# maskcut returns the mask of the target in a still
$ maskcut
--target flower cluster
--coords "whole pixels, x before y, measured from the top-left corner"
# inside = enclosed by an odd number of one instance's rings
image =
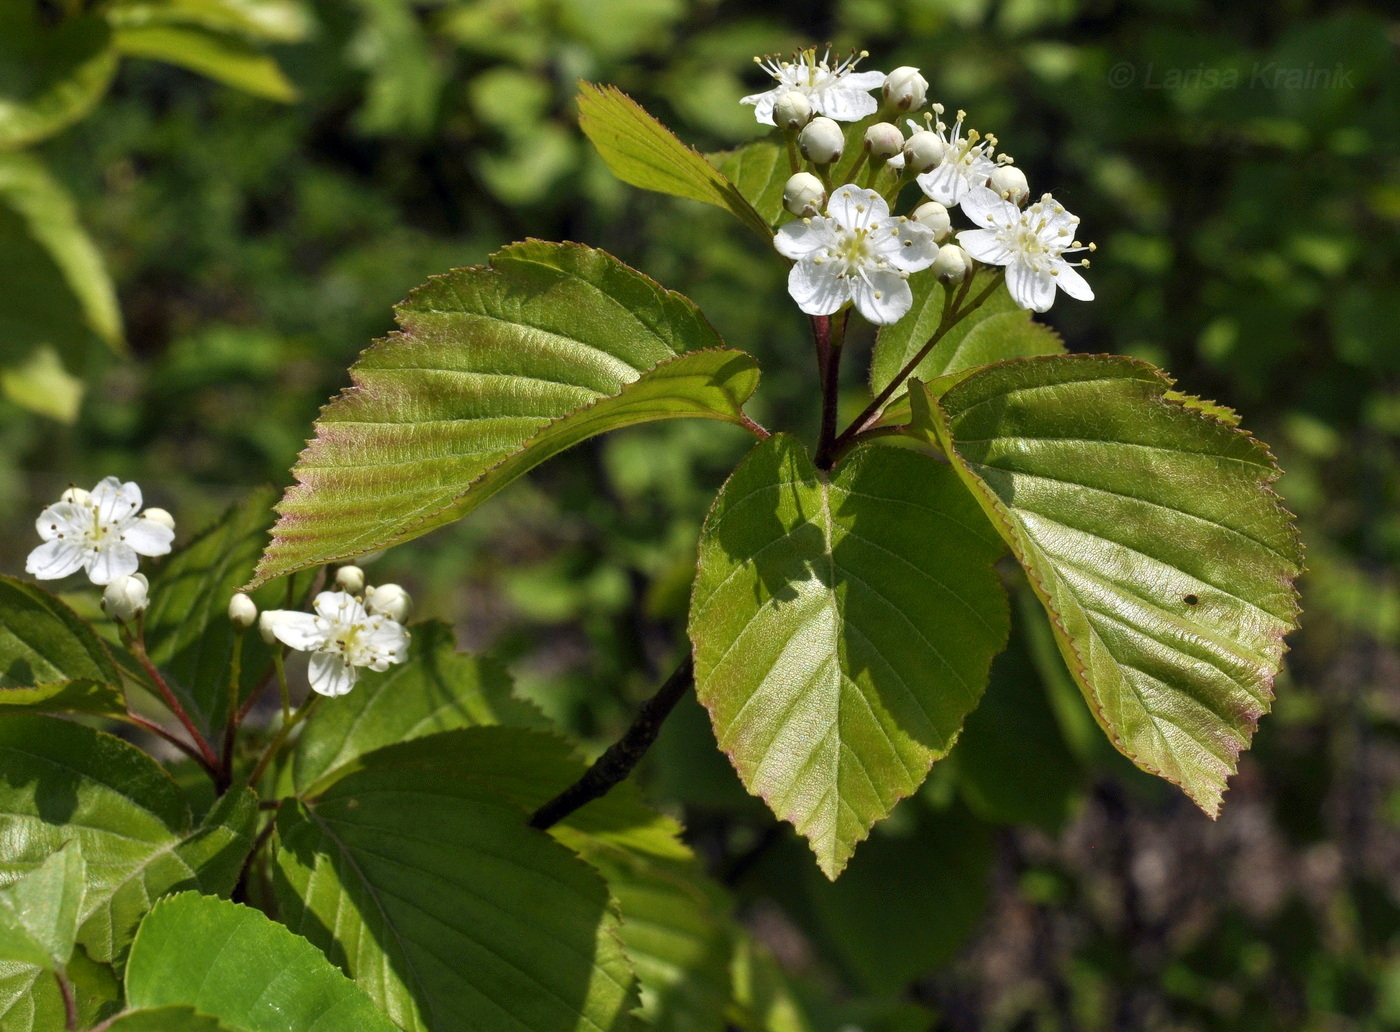
[[[337,590],[320,592],[313,601],[314,613],[286,610],[265,610],[259,619],[259,630],[266,641],[277,641],[296,650],[310,652],[309,678],[312,689],[321,695],[338,696],[348,693],[356,683],[361,667],[379,671],[406,660],[410,634],[402,625],[410,607],[410,597],[399,585],[390,584],[366,587],[359,567],[347,566],[337,571]],[[251,624],[250,600],[237,595],[230,605],[230,617],[237,624]]]
[[[742,99],[755,107],[757,120],[788,132],[794,169],[784,191],[784,207],[799,218],[777,230],[775,248],[794,262],[788,290],[803,312],[829,316],[850,303],[869,321],[884,325],[902,318],[913,304],[908,274],[930,267],[943,283],[956,283],[975,273],[977,264],[1005,267],[1006,290],[1020,307],[1043,313],[1053,304],[1057,287],[1074,299],[1091,300],[1094,292],[1078,270],[1089,261],[1064,256],[1094,249],[1074,237],[1078,220],[1048,193],[1029,206],[1029,182],[1007,154],[997,154],[997,137],[966,128],[966,112],[958,111],[951,126],[943,120],[944,106],[934,103],[921,121],[907,118],[908,136],[891,120],[874,121],[863,134],[863,151],[853,161],[841,163],[848,138],[837,122],[857,122],[874,115],[890,120],[924,106],[928,84],[916,68],[902,67],[888,74],[855,71],[864,51],[836,64],[813,48],[795,54],[790,62],[769,57],[758,62],[778,82],[772,89]],[[917,183],[926,200],[906,216],[891,214],[890,207],[909,182]],[[949,210],[959,208],[975,227],[953,233]],[[799,167],[798,151],[809,167]],[[870,94],[879,88],[882,102]]]

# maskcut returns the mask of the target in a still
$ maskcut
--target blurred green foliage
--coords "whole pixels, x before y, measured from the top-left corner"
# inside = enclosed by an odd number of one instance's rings
[[[870,50],[869,67],[921,66],[936,98],[997,134],[1037,188],[1054,189],[1097,242],[1094,304],[1058,304],[1049,318],[1073,351],[1129,353],[1164,366],[1189,390],[1237,408],[1288,470],[1279,487],[1310,545],[1304,620],[1274,714],[1265,720],[1216,826],[1121,760],[1094,729],[1031,607],[954,754],[874,835],[836,886],[815,877],[808,856],[740,787],[695,704],[677,711],[643,772],[648,793],[686,818],[691,838],[808,1006],[805,1019],[777,1009],[769,1027],[826,1029],[1400,1029],[1400,25],[1387,5],[1149,0],[849,0],[755,5],[716,0],[10,0],[0,13],[0,511],[17,528],[67,483],[133,477],[191,528],[257,484],[282,484],[315,414],[360,349],[392,326],[391,305],[428,277],[526,236],[593,243],[696,300],[728,341],[755,353],[766,373],[754,415],[814,438],[816,378],[799,312],[780,304],[784,268],[720,212],[633,191],[610,179],[574,125],[577,79],[616,83],[703,151],[760,135],[739,97],[760,85],[752,56],[826,40]],[[373,575],[402,581],[472,649],[492,649],[551,718],[601,744],[615,736],[679,650],[699,527],[715,490],[748,445],[742,432],[681,422],[619,433],[566,453],[462,523],[383,557]],[[867,341],[855,340],[845,405],[861,408]],[[0,544],[2,568],[17,571],[31,542],[20,532]]]

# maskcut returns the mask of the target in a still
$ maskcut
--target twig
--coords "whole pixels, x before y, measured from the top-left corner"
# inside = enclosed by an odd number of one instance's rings
[[[282,746],[290,732],[309,715],[322,696],[313,694],[279,729],[248,779],[248,784],[256,789],[256,785],[270,763]]]
[[[536,810],[529,820],[529,826],[542,830],[548,829],[588,803],[603,796],[627,777],[656,738],[666,717],[693,682],[693,659],[688,656],[667,679],[653,696],[643,703],[636,719],[624,736],[607,749],[579,780]]]
[[[160,725],[138,714],[128,711],[125,716],[120,718],[153,734],[165,741],[198,763],[213,778],[216,772],[209,767],[205,759],[196,748]]]
[[[74,993],[72,985],[61,965],[54,972],[59,987],[63,1002],[65,1014],[65,1028],[71,1032],[75,1032],[78,1028],[78,1015]]]
[[[125,623],[119,625],[122,637],[169,709],[189,734],[207,767],[213,772],[218,772],[219,762],[208,741],[193,722],[182,705],[148,655],[144,642],[143,619],[138,615],[135,635],[127,631]]]
[[[818,345],[822,391],[822,410],[820,431],[815,463],[821,469],[831,469],[831,450],[835,442],[839,395],[839,371],[846,327],[850,310],[846,309],[831,323],[828,319],[829,326],[824,349],[819,338]],[[818,320],[814,317],[812,321],[815,331]]]

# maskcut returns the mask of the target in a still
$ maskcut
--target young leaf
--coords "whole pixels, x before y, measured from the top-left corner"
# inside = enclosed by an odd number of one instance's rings
[[[512,681],[504,666],[493,659],[457,652],[451,627],[433,621],[413,626],[407,661],[372,678],[334,706],[320,709],[309,719],[297,743],[292,769],[297,793],[304,794],[358,756],[389,745],[456,728],[501,724],[544,727],[548,722],[535,706],[511,694]]]
[[[352,1029],[356,1032],[396,1032],[393,1024],[375,1007],[366,994],[339,971],[312,944],[254,909],[189,891],[157,902],[142,923],[131,948],[125,975],[128,1005],[137,1009],[183,1006],[213,1017],[237,1032],[319,1032],[323,1029]]]
[[[397,311],[402,331],[370,347],[350,370],[354,385],[322,409],[315,437],[292,470],[298,481],[279,504],[280,517],[253,584],[308,566],[358,555],[412,538],[461,517],[533,466],[590,436],[642,422],[696,416],[749,426],[741,408],[757,384],[757,366],[748,355],[722,348],[719,337],[693,304],[603,253],[580,245],[532,241],[513,245],[493,256],[490,266],[457,270],[421,286]]]
[[[960,491],[949,467],[913,451],[879,447],[859,449],[829,477],[820,473],[795,441],[780,434],[757,446],[724,486],[703,528],[688,630],[695,647],[697,694],[711,715],[719,745],[730,757],[746,787],[807,837],[823,872],[835,879],[868,829],[921,784],[933,762],[947,752],[982,693],[991,659],[1006,644],[1008,605],[991,565],[1002,548]]]
[[[618,940],[619,926],[603,879],[567,849],[526,825],[523,811],[475,781],[443,776],[441,769],[407,765],[367,766],[339,780],[315,803],[284,802],[278,817],[279,845],[275,861],[277,896],[287,923],[323,949],[406,1031],[563,1032],[626,1028],[635,1000],[633,978]],[[409,748],[469,731],[457,731],[405,744]],[[515,729],[481,728],[477,732],[503,732]]]
[[[82,855],[71,841],[20,879],[0,889],[0,960],[30,964],[52,971],[61,968],[70,959],[77,936],[86,870]]]
[[[1022,563],[1055,628],[1057,645],[1098,721],[1118,749],[1142,768],[1179,785],[1208,814],[1216,816],[1228,778],[1272,698],[1271,684],[1283,658],[1283,637],[1296,624],[1297,604],[1293,582],[1302,567],[1301,545],[1288,515],[1270,486],[1280,473],[1266,447],[1209,411],[1168,396],[1169,379],[1146,363],[1112,356],[1059,356],[1006,362],[977,371],[936,400],[912,395],[917,419],[948,454],[957,472]]]
[[[773,234],[767,220],[758,213],[740,191],[698,152],[682,143],[674,134],[618,88],[581,82],[578,98],[580,128],[591,141],[610,170],[623,182],[645,189],[710,204],[726,210],[768,240]]]
[[[227,615],[228,600],[252,576],[272,521],[275,493],[268,488],[253,492],[163,562],[151,579],[149,607],[145,616],[146,643],[151,656],[194,721],[207,732],[222,726],[228,714],[229,670],[238,636]],[[273,660],[269,648],[256,632],[243,634],[239,698],[246,699],[257,687]],[[259,609],[287,607],[288,584],[263,587],[252,596]],[[299,598],[309,575],[291,584],[291,596]]]
[[[144,752],[110,735],[68,721],[25,713],[0,714],[0,815],[6,823],[8,848],[0,859],[0,880],[14,880],[73,840],[87,860],[87,884],[78,939],[94,960],[107,962],[121,957],[141,916],[160,895],[187,886],[218,894],[230,891],[251,841],[257,801],[245,790],[224,798],[200,828],[192,830],[185,796],[166,772]]]
[[[0,68],[0,150],[24,147],[56,133],[86,114],[106,91],[117,69],[117,55],[110,45],[110,33],[104,19],[95,15],[71,17],[52,27],[44,26],[39,5],[21,2],[0,3],[0,38],[6,44],[6,60]]]
[[[1055,331],[1031,319],[1031,312],[1018,308],[1003,285],[997,288],[985,302],[947,332],[910,375],[925,381],[1011,358],[1064,353],[1064,346]],[[872,393],[879,394],[930,339],[941,322],[947,290],[929,271],[912,276],[909,282],[914,294],[913,308],[906,317],[879,330],[871,364],[870,377]],[[980,293],[994,273],[983,271],[974,279],[964,298],[968,302]],[[950,289],[960,292],[961,284]]]

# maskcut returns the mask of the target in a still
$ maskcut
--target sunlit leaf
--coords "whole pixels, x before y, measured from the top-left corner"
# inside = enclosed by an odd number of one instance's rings
[[[1208,814],[1217,815],[1227,779],[1272,699],[1272,681],[1282,661],[1284,635],[1295,625],[1297,605],[1293,581],[1301,569],[1301,548],[1290,518],[1270,486],[1280,473],[1265,446],[1203,407],[1168,396],[1169,379],[1144,362],[1108,356],[1063,356],[1006,362],[974,373],[934,402],[913,395],[917,417],[952,459],[954,468],[1020,560],[1055,627],[1057,643],[1090,708],[1116,747],[1139,766],[1181,786]]]
[[[991,659],[1006,643],[1007,601],[990,565],[1002,548],[947,466],[917,452],[887,448],[860,449],[830,475],[820,473],[793,439],[779,435],[757,446],[724,487],[704,526],[690,617],[698,696],[710,712],[721,748],[729,755],[747,788],[807,837],[823,871],[834,879],[872,825],[921,784],[934,761],[948,752],[983,689]]]
[[[35,869],[0,889],[0,960],[27,963],[52,971],[61,968],[71,957],[77,936],[86,869],[81,852],[70,842]]]
[[[578,97],[580,126],[615,176],[633,186],[714,205],[728,211],[765,238],[771,236],[770,226],[728,179],[694,149],[687,146],[633,100],[614,86],[600,86],[583,82]]]
[[[213,30],[233,31],[270,42],[289,43],[298,42],[306,37],[310,24],[306,9],[296,0],[108,0],[104,12],[109,23],[118,28],[136,28],[156,24],[194,25]]]
[[[461,517],[533,466],[592,435],[646,421],[697,416],[745,425],[741,406],[756,387],[758,372],[750,356],[719,347],[722,341],[694,305],[603,253],[583,246],[532,241],[513,245],[494,256],[490,266],[459,270],[430,280],[397,309],[402,330],[368,349],[350,371],[355,385],[328,404],[316,424],[317,434],[292,471],[298,480],[277,508],[281,514],[254,583],[310,565],[346,558],[410,539]]]

